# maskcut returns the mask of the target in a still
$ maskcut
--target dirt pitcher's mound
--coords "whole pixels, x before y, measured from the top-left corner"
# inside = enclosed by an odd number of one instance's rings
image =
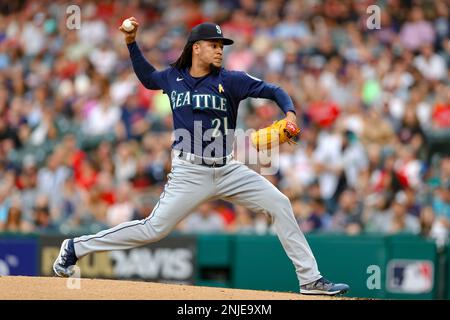
[[[308,296],[292,293],[231,289],[167,284],[132,281],[87,279],[69,279],[50,277],[0,276],[0,300],[12,299],[21,300],[55,299],[102,300],[106,299],[123,300],[308,300],[331,299],[346,299],[320,296]]]

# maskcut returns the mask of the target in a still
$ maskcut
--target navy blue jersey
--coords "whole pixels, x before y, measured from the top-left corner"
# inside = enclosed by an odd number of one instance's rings
[[[222,157],[232,152],[234,139],[234,132],[236,128],[237,112],[240,101],[248,97],[273,99],[285,113],[289,111],[295,112],[292,101],[285,91],[276,85],[270,84],[251,76],[244,72],[232,71],[221,68],[218,74],[211,73],[199,78],[192,77],[187,69],[182,70],[170,67],[162,71],[156,71],[154,67],[146,61],[136,43],[136,41],[128,45],[134,71],[141,82],[148,89],[162,89],[169,97],[172,111],[175,134],[175,140],[173,144],[173,148],[209,157]]]

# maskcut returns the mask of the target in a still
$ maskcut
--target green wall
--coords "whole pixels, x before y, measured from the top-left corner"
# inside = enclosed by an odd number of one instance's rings
[[[308,234],[307,239],[316,257],[321,273],[331,281],[348,283],[352,289],[347,296],[388,299],[450,299],[450,244],[439,251],[434,242],[417,236],[403,235],[390,236],[380,235],[369,235],[349,236],[334,234]],[[195,236],[196,249],[195,274],[193,278],[197,285],[291,292],[298,292],[299,286],[293,265],[285,253],[276,235],[204,234]],[[22,238],[35,241],[37,245],[29,249],[38,252],[43,245],[44,236],[0,233],[2,244],[0,251],[0,260],[12,253],[21,254],[13,245],[14,240]],[[169,237],[178,238],[178,234],[173,234]],[[35,271],[27,275],[38,275]],[[58,248],[54,247],[57,255]]]
[[[399,299],[429,299],[446,298],[450,293],[440,286],[448,286],[450,281],[447,276],[450,272],[449,267],[440,267],[438,252],[434,242],[415,236],[404,236],[364,235],[356,236],[311,234],[306,237],[316,257],[321,273],[331,281],[348,283],[352,291],[346,296],[357,297]],[[235,288],[298,292],[298,282],[293,265],[285,253],[277,237],[272,235],[259,236],[255,235],[200,235],[198,241],[198,270],[207,270],[210,278],[216,267],[221,276],[219,281],[203,278],[204,272],[198,273],[198,285],[220,285]],[[420,292],[414,292],[418,284],[419,280],[432,286],[426,290],[418,288]],[[439,296],[438,292],[442,292],[447,295]],[[418,271],[425,269],[423,275]],[[450,248],[445,252],[450,255]],[[432,271],[432,275],[426,277]]]

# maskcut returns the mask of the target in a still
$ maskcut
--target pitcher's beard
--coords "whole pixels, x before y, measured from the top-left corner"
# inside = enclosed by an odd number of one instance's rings
[[[209,65],[211,73],[215,75],[218,75],[221,69],[221,67],[218,67],[213,64],[213,63],[209,63],[211,64]]]

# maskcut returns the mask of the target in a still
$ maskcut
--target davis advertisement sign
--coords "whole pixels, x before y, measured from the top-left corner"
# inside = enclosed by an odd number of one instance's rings
[[[157,242],[140,247],[127,250],[104,252],[91,254],[77,261],[77,266],[80,268],[81,278],[138,279],[159,282],[186,284],[194,284],[196,272],[196,240],[195,236],[181,235],[179,236],[171,236]],[[40,267],[41,275],[46,276],[53,276],[52,265],[59,252],[63,237],[45,236],[40,237],[41,247],[41,258]]]

